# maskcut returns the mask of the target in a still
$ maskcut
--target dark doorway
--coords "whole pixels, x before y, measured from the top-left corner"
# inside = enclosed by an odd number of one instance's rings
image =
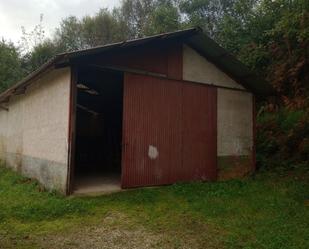
[[[83,68],[78,71],[77,88],[76,119],[76,142],[74,180],[74,193],[109,192],[120,189],[121,183],[121,159],[123,96],[123,73],[106,71],[90,68]]]

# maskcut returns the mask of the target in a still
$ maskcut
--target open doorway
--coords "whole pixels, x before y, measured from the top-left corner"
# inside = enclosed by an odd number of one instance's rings
[[[76,115],[76,133],[75,156],[74,185],[73,189],[74,193],[109,192],[120,190],[121,186],[121,172],[122,128],[123,96],[123,74],[118,72],[113,72],[87,68],[83,68],[78,71],[77,88]]]

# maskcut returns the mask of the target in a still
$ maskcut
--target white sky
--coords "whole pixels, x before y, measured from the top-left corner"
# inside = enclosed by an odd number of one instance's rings
[[[46,32],[46,36],[50,36],[63,18],[72,15],[79,17],[82,17],[86,15],[93,15],[98,12],[100,8],[112,8],[119,5],[120,0],[0,0],[0,40],[3,36],[4,40],[9,40],[15,43],[19,41],[22,34],[21,30],[21,26],[24,26],[29,33],[39,22],[40,18],[40,14],[43,14],[43,27]]]

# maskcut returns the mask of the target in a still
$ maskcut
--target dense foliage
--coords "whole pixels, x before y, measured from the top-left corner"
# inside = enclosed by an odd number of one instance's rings
[[[259,104],[259,120],[265,120],[259,124],[259,141],[269,142],[267,146],[260,144],[263,151],[271,154],[271,139],[277,140],[278,146],[288,143],[290,133],[297,133],[297,129],[303,125],[303,133],[299,133],[298,146],[305,144],[309,136],[308,131],[309,83],[308,57],[309,43],[309,0],[123,0],[120,6],[111,10],[102,8],[95,16],[86,16],[80,19],[73,16],[68,17],[61,22],[52,38],[46,40],[42,24],[42,15],[39,24],[30,32],[23,31],[21,46],[17,47],[10,43],[3,40],[0,43],[0,91],[35,69],[54,55],[60,52],[81,49],[118,41],[136,38],[157,33],[177,30],[198,25],[210,36],[252,69],[267,79],[279,93],[276,97]],[[292,130],[281,130],[281,123],[290,122],[290,117],[303,111],[302,119],[291,123]],[[278,133],[272,134],[268,133],[273,129]],[[283,152],[287,149],[282,147],[279,151]],[[279,140],[284,135],[287,140]]]
[[[19,79],[22,75],[22,71],[20,59],[18,52],[18,51],[12,43],[8,43],[3,40],[1,41],[0,42],[0,92],[4,90],[10,85],[12,84]]]
[[[258,120],[257,155],[258,167],[274,168],[290,170],[297,168],[301,168],[309,170],[309,109],[294,110],[290,110],[286,108],[281,108],[276,112],[266,112],[261,115],[259,115]]]

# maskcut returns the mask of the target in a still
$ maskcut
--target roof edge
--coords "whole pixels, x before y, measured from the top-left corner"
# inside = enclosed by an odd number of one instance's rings
[[[237,82],[251,92],[256,95],[265,97],[269,96],[276,95],[276,91],[271,84],[259,76],[247,66],[239,60],[232,54],[222,47],[216,42],[203,33],[190,37],[186,43],[191,47],[201,54],[201,55],[214,64],[221,70],[227,74]]]
[[[63,56],[57,55],[56,56],[52,58],[46,62],[37,69],[29,74],[21,80],[0,94],[0,103],[6,102],[6,99],[10,97],[20,88],[27,87],[27,83],[32,80],[46,71],[50,68],[54,66],[59,61],[63,58]]]
[[[164,39],[169,37],[173,35],[174,36],[193,35],[202,31],[203,30],[199,27],[192,28],[170,32],[163,33],[151,36],[124,41],[99,46],[81,50],[66,52],[58,54],[42,65],[37,69],[29,74],[24,78],[0,94],[0,103],[6,102],[7,98],[13,95],[16,90],[22,87],[26,87],[27,83],[44,72],[49,68],[55,65],[62,60],[67,61],[72,58],[75,57],[92,54],[94,53],[98,53],[102,50],[110,49],[114,47],[124,47],[131,46],[138,42],[148,42],[153,40],[162,38]]]
[[[86,49],[62,53],[58,54],[21,80],[0,94],[0,103],[6,102],[18,89],[27,87],[29,82],[50,68],[58,65],[62,63],[69,63],[70,60],[81,56],[90,55],[118,48],[125,48],[132,47],[162,39],[177,40],[181,39],[182,41],[198,51],[201,55],[216,65],[221,70],[228,74],[247,89],[256,95],[265,97],[268,96],[275,95],[275,91],[273,87],[246,66],[230,53],[213,40],[203,33],[202,29],[199,27],[192,28],[170,32],[163,33],[151,36],[113,43]]]

